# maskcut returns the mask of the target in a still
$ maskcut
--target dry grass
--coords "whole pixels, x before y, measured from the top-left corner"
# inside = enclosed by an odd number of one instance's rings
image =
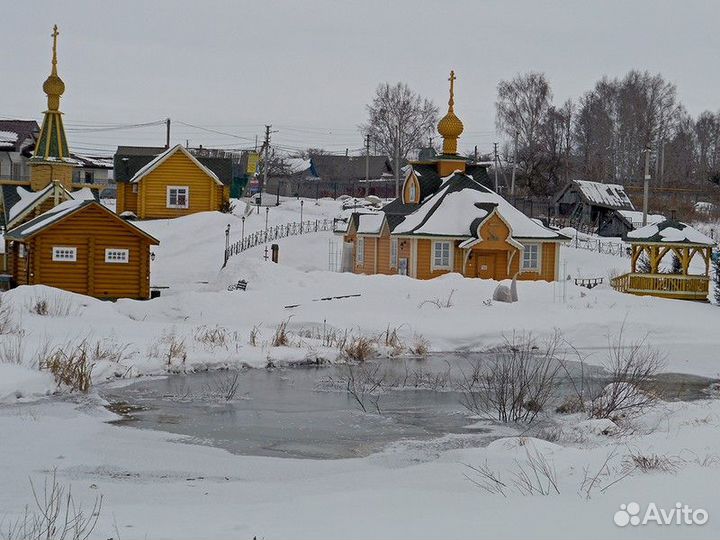
[[[164,332],[159,340],[151,344],[148,348],[148,356],[155,358],[162,359],[168,367],[172,366],[174,360],[184,364],[187,359],[187,351],[184,339],[177,336],[174,330],[168,332]]]
[[[290,342],[289,334],[287,328],[291,317],[282,322],[277,325],[270,344],[274,347],[289,346]]]
[[[24,341],[24,332],[19,332],[5,336],[0,343],[0,363],[11,364],[15,364],[19,365],[24,363],[25,350]]]
[[[28,308],[31,313],[41,316],[60,317],[76,316],[79,312],[79,306],[69,297],[58,294],[50,296],[35,297],[30,303]]]
[[[677,472],[681,461],[678,457],[655,454],[642,454],[638,452],[632,452],[623,459],[623,469],[626,471],[640,471],[644,473],[659,472]]]
[[[248,343],[252,346],[255,347],[257,346],[260,335],[259,325],[254,325],[250,331]]]
[[[0,335],[8,334],[18,332],[19,328],[16,320],[14,311],[11,305],[4,301],[2,293],[0,295]]]
[[[374,356],[376,352],[376,344],[374,340],[365,336],[359,336],[351,339],[345,346],[343,350],[344,355],[349,359],[358,362],[362,362]]]
[[[227,350],[229,345],[232,340],[232,336],[226,328],[219,326],[209,327],[204,325],[195,328],[193,332],[194,339],[208,348],[223,348]]]
[[[413,340],[408,350],[413,356],[423,357],[429,355],[429,348],[430,344],[428,340],[418,333],[413,336]]]
[[[44,358],[39,361],[39,369],[50,371],[53,375],[58,386],[67,386],[73,391],[88,392],[92,384],[91,374],[94,364],[91,360],[91,351],[87,341],[83,339],[79,344],[75,345],[71,343],[56,347]]]

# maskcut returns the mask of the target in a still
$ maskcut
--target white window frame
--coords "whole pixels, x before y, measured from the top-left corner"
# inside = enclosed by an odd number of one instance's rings
[[[133,194],[137,194],[138,192],[138,185],[137,183],[133,183],[132,186],[132,192]]]
[[[115,248],[105,248],[105,262],[111,264],[125,264],[129,263],[129,249]]]
[[[454,242],[450,240],[432,240],[431,265],[431,271],[442,270],[453,270],[453,259],[454,251],[453,246]],[[447,246],[447,262],[445,263],[443,259],[445,258],[444,247]],[[437,251],[439,247],[441,250],[439,258]]]
[[[534,243],[532,244],[525,244],[523,247],[523,252],[521,262],[521,272],[534,272],[538,273],[541,272],[542,264],[542,246],[538,243]],[[525,256],[533,252],[531,251],[535,251],[535,257],[530,256],[530,261]],[[528,265],[528,261],[532,263],[532,258],[534,258],[534,265]]]
[[[365,241],[365,237],[358,237],[356,244],[356,266],[364,266],[364,259]]]
[[[18,246],[18,258],[22,258],[22,259],[26,258],[26,245],[23,243],[19,243]]]
[[[52,262],[77,262],[77,248],[70,246],[52,246]]]
[[[189,208],[189,186],[167,186],[166,207],[168,208],[181,209],[185,209]],[[176,190],[175,199],[177,201],[179,197],[179,192],[184,191],[185,193],[185,204],[183,205],[176,203],[171,205],[171,193]]]
[[[399,251],[398,242],[398,238],[391,238],[390,249],[390,268],[398,268],[398,255]]]

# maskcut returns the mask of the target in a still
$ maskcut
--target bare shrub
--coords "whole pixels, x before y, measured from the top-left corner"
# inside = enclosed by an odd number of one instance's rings
[[[515,469],[509,471],[511,481],[503,480],[498,472],[492,471],[486,463],[481,466],[466,465],[474,474],[465,474],[466,478],[478,487],[489,493],[505,496],[511,490],[524,496],[560,494],[557,478],[557,474],[554,464],[535,448],[531,449],[526,447],[526,457],[524,461],[514,460]]]
[[[412,342],[408,350],[411,354],[420,357],[428,356],[430,343],[426,338],[419,334],[414,334]]]
[[[351,339],[349,343],[345,345],[343,352],[348,359],[355,361],[362,362],[372,357],[376,351],[375,342],[371,338],[361,335]]]
[[[445,299],[435,298],[422,301],[417,307],[420,308],[427,304],[433,305],[439,309],[445,308],[449,308],[453,306],[452,298],[455,291],[453,288]]]
[[[209,348],[223,348],[227,350],[229,343],[231,340],[231,336],[227,329],[221,326],[209,327],[204,325],[195,328],[193,334],[194,339],[198,342]]]
[[[506,497],[506,492],[510,489],[507,484],[500,480],[499,475],[495,472],[491,470],[486,462],[484,465],[478,466],[466,465],[475,475],[464,474],[465,478],[478,487],[491,494],[499,494]]]
[[[237,372],[224,372],[224,373],[214,378],[210,388],[210,394],[222,400],[227,402],[231,401],[235,398],[239,388],[239,384],[240,374]]]
[[[633,471],[637,470],[644,473],[657,472],[675,472],[679,467],[681,461],[678,457],[655,454],[642,454],[638,452],[632,452],[624,458],[623,463],[624,470],[629,471]]]
[[[590,405],[589,414],[591,418],[604,418],[615,419],[630,414],[636,414],[657,402],[657,397],[652,390],[652,384],[656,375],[662,368],[664,364],[663,358],[658,351],[650,346],[645,339],[625,346],[621,332],[618,338],[615,342],[610,343],[608,358],[604,366],[609,373],[609,382],[600,395],[593,399]]]
[[[516,460],[517,470],[512,473],[514,483],[519,492],[526,495],[535,495],[537,494],[546,496],[552,493],[560,494],[557,482],[557,474],[554,465],[542,454],[535,448],[533,453],[526,447],[527,460],[523,463]]]
[[[94,366],[90,359],[91,355],[87,341],[83,340],[78,344],[70,343],[53,348],[48,356],[40,361],[38,368],[50,371],[53,375],[58,386],[65,385],[73,391],[88,392],[92,384],[91,374]]]
[[[101,512],[103,499],[102,495],[96,497],[91,507],[87,510],[75,501],[70,488],[65,487],[57,481],[55,471],[52,476],[45,478],[43,490],[39,492],[31,480],[30,484],[35,504],[33,508],[26,506],[23,516],[0,531],[0,536],[5,540],[86,540],[91,537],[96,526]]]
[[[348,365],[344,366],[344,374],[341,380],[345,387],[347,392],[353,399],[363,412],[367,412],[369,406],[374,408],[378,414],[382,414],[379,406],[380,394],[382,392],[385,375],[380,373],[380,364],[375,364],[371,365],[366,363],[358,366]]]
[[[540,348],[532,337],[514,336],[500,347],[486,354],[484,358],[471,362],[471,373],[464,373],[458,385],[462,396],[461,401],[464,406],[475,414],[480,414],[502,422],[532,422],[540,412],[544,410],[556,391],[560,366],[555,357],[555,352],[560,339],[557,333]]]
[[[555,410],[557,413],[564,414],[573,414],[583,412],[585,412],[586,408],[584,401],[577,396],[573,395],[565,398]]]
[[[274,347],[289,346],[290,342],[289,333],[288,335],[287,329],[290,319],[290,317],[284,321],[283,321],[276,326],[274,334],[270,344]]]

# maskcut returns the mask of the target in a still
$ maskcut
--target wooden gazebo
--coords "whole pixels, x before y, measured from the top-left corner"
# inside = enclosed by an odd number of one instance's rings
[[[625,240],[630,244],[631,264],[631,272],[611,279],[611,285],[615,290],[638,295],[649,295],[667,298],[707,301],[709,286],[712,249],[716,245],[715,241],[684,223],[672,220],[666,220],[660,223],[646,226],[627,233]],[[675,273],[662,272],[661,263],[666,256],[675,254],[680,264]],[[704,264],[704,273],[691,273],[691,262],[696,256],[700,256]],[[640,268],[639,261],[644,256],[648,262],[645,268]]]

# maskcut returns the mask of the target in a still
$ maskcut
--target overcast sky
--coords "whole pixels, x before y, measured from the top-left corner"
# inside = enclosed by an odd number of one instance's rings
[[[172,142],[228,147],[251,147],[267,122],[275,127],[274,141],[288,149],[320,145],[337,152],[362,147],[362,136],[356,127],[365,120],[365,107],[379,83],[402,81],[446,109],[449,69],[456,69],[456,111],[466,126],[460,147],[487,151],[495,140],[494,103],[497,82],[529,69],[547,73],[557,103],[579,96],[604,75],[621,76],[633,67],[661,73],[677,85],[679,97],[691,114],[720,109],[720,74],[718,70],[720,1],[660,0],[566,1],[517,0],[429,1],[368,0],[353,2],[314,0],[292,2],[252,1],[41,1],[35,0],[4,5],[0,35],[0,116],[40,119],[46,103],[41,86],[50,69],[51,25],[59,24],[59,72],[68,87],[61,104],[72,147],[79,151],[111,154],[116,144],[164,144],[163,126],[117,131],[88,131],[98,125],[145,123],[169,117],[173,119]],[[185,126],[180,121],[226,133],[213,133]]]

